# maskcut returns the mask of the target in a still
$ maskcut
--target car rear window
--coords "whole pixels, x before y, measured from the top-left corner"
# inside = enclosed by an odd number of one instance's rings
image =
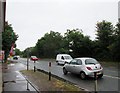
[[[31,58],[38,58],[35,56],[31,56]]]
[[[95,64],[93,65],[98,64],[98,61],[94,59],[86,59],[85,62],[86,65]]]

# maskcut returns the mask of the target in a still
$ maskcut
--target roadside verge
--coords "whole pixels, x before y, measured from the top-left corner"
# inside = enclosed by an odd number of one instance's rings
[[[29,71],[25,70],[21,70],[23,71],[19,71],[27,78],[28,78],[28,80],[35,84],[39,89],[41,91],[68,91],[75,92],[79,91],[79,93],[87,93],[85,91],[81,89],[77,86],[69,82],[68,82],[65,80],[58,78],[56,78],[53,74],[50,81],[49,78],[49,77],[47,73],[48,72],[40,71],[40,70],[35,72],[32,70],[27,70]]]

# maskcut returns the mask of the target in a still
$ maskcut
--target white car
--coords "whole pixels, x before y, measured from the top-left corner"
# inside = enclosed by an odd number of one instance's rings
[[[98,77],[101,78],[103,75],[103,69],[101,65],[100,64],[96,59],[92,58],[84,57],[86,58],[76,58],[72,60],[69,64],[65,64],[63,67],[63,72],[65,75],[69,72],[79,74],[81,78],[82,79],[86,79],[87,76],[92,76],[93,77],[94,76],[94,72],[96,72]]]

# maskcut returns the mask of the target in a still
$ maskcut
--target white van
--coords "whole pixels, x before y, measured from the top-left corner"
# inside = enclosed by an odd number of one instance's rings
[[[59,64],[65,65],[63,64],[68,63],[73,59],[69,54],[58,54],[56,57],[56,62],[59,66]]]

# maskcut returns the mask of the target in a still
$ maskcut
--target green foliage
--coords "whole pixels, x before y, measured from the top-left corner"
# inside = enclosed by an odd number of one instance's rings
[[[22,53],[20,50],[20,49],[15,48],[15,55],[21,55]]]
[[[99,23],[98,21],[97,25],[96,29],[97,27],[97,35],[96,33],[97,37],[97,38],[101,46],[101,47],[105,48],[111,44],[111,40],[113,33],[113,27],[112,23],[108,22],[107,22],[103,20],[103,21]]]
[[[56,57],[56,54],[61,53],[66,53],[71,55],[74,57],[93,57],[99,60],[120,61],[120,47],[119,49],[120,43],[120,23],[117,23],[115,27],[113,26],[111,22],[108,22],[104,20],[102,22],[98,22],[96,25],[96,34],[97,36],[95,40],[94,41],[90,40],[90,37],[84,35],[82,30],[80,29],[71,29],[73,30],[67,29],[67,32],[66,32],[63,37],[59,32],[50,31],[50,33],[46,33],[43,37],[39,39],[35,46],[35,47],[28,48],[22,53],[24,53],[24,57],[27,56],[27,51],[30,50],[29,55],[36,55],[37,57],[54,58]],[[70,51],[71,50],[73,51]]]
[[[12,25],[7,23],[9,22],[6,22],[5,26],[5,30],[6,31],[2,32],[2,50],[6,51],[5,52],[5,60],[6,60],[9,54],[12,44],[14,44],[18,37],[19,36],[14,33],[16,32],[14,32],[12,27],[10,26]]]
[[[70,54],[75,57],[85,56],[89,56],[93,55],[91,53],[91,46],[89,46],[93,43],[92,42],[89,38],[89,36],[85,36],[81,33],[83,32],[78,29],[69,30],[68,28],[67,33],[66,31],[64,38],[61,34],[57,32],[50,31],[50,33],[46,33],[41,39],[40,38],[36,44],[36,46],[31,49],[31,54],[40,57],[55,58],[56,54],[61,53],[65,53]],[[24,54],[25,57],[27,54],[25,49]],[[70,43],[72,41],[73,43],[70,47]],[[74,51],[72,52],[68,51],[71,50],[70,49]],[[86,52],[88,53],[85,53]]]
[[[114,37],[114,41],[111,45],[110,48],[112,57],[114,61],[120,61],[120,50],[119,45],[120,47],[120,23],[117,23],[116,26],[115,31],[114,29],[115,32],[113,36]]]
[[[113,57],[111,57],[109,46],[110,47],[114,40],[113,41],[114,37],[113,39],[114,28],[111,22],[108,22],[104,20],[101,22],[99,22],[96,24],[97,28],[96,26],[97,30],[97,35],[96,33],[97,37],[97,43],[99,44],[97,44],[99,48],[97,48],[97,57],[100,59],[107,60]]]
[[[38,40],[38,41],[36,45],[36,47],[38,51],[39,56],[42,57],[53,57],[60,51],[57,51],[61,48],[62,40],[62,36],[59,34],[61,33],[50,31],[50,33],[47,33],[44,35],[45,36]]]
[[[22,53],[23,55],[22,56],[26,58],[26,57],[30,57],[31,55],[31,54],[33,47],[29,47],[25,49]]]
[[[89,36],[85,36],[83,35],[81,30],[77,29],[72,29],[74,30],[67,30],[67,33],[65,33],[65,38],[68,43],[67,43],[69,47],[69,49],[73,50],[72,55],[74,57],[79,57],[88,56],[92,56],[91,53],[91,49],[90,44],[91,46],[91,39],[90,41]]]

